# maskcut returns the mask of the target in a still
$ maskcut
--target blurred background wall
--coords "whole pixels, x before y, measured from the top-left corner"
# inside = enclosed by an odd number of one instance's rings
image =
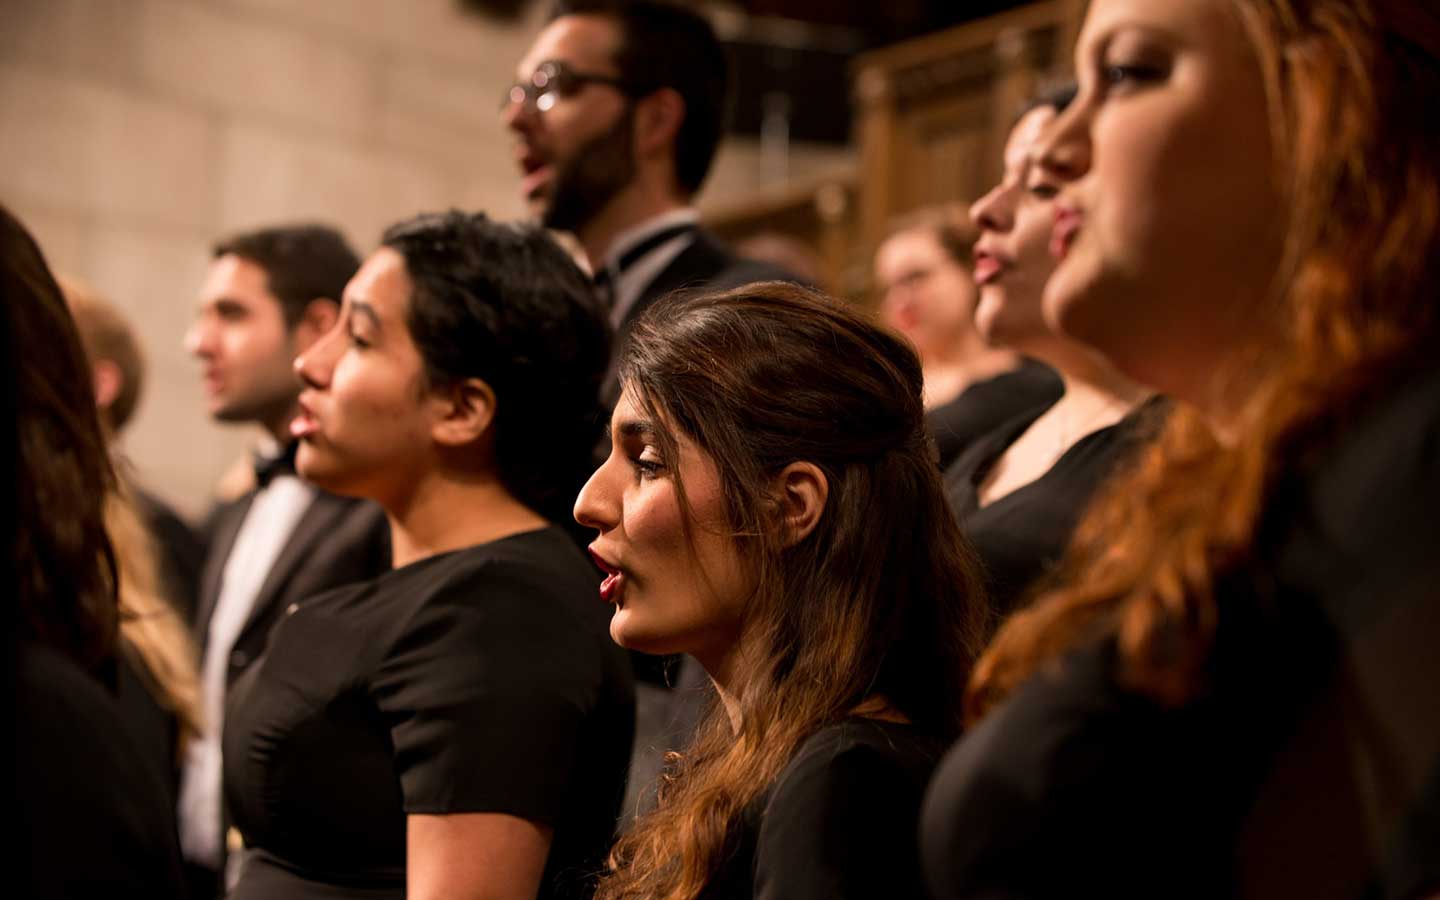
[[[481,15],[454,0],[0,0],[0,198],[34,231],[55,270],[87,280],[132,320],[149,356],[149,384],[124,446],[142,481],[193,518],[204,514],[216,477],[248,449],[253,430],[214,425],[202,411],[197,368],[180,347],[215,239],[233,230],[294,219],[319,219],[338,224],[362,253],[371,249],[384,225],[421,210],[457,206],[511,219],[522,215],[509,139],[497,117],[498,98],[543,20],[543,3],[508,18]],[[729,139],[700,200],[703,209],[802,182],[854,164],[854,150],[846,144],[786,142],[784,166],[767,163],[758,137]]]

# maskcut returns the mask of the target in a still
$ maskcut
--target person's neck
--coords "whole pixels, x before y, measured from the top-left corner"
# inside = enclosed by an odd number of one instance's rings
[[[1021,361],[1021,355],[1008,348],[1001,348],[990,345],[974,329],[967,329],[939,346],[926,349],[922,356],[922,365],[926,388],[926,407],[933,407],[952,399],[973,384],[1018,367]],[[939,388],[932,397],[932,385]]]
[[[297,399],[280,411],[257,422],[260,427],[282,448],[290,444],[293,439],[290,432],[290,424],[296,418],[300,411]]]
[[[617,237],[625,232],[654,218],[689,206],[688,201],[669,192],[648,186],[643,180],[638,179],[618,193],[603,209],[577,230],[575,235],[583,249],[593,272],[606,263],[606,257]]]
[[[692,651],[691,654],[706,672],[716,690],[717,695],[730,723],[733,732],[738,734],[741,723],[741,714],[739,698],[740,688],[737,683],[736,648],[732,646],[718,652]]]
[[[1056,369],[1064,387],[1064,394],[1045,414],[1063,437],[1063,443],[1068,446],[1087,434],[1114,424],[1122,419],[1152,395],[1152,390],[1129,379],[1100,358],[1088,359],[1083,356],[1066,361],[1064,367]]]
[[[549,524],[545,519],[515,498],[496,478],[484,476],[457,477],[452,474],[433,472],[417,481],[404,496],[383,503],[389,519],[392,538],[392,563],[395,568],[438,554],[494,541],[520,533],[540,529]]]

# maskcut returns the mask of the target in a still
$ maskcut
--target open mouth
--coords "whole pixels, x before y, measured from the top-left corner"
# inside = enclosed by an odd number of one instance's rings
[[[973,277],[976,285],[983,286],[996,280],[1004,270],[1004,265],[999,259],[992,255],[984,253],[976,253],[973,269]]]
[[[549,180],[552,167],[548,159],[541,155],[531,152],[527,152],[520,157],[519,162],[522,173],[522,194],[528,198],[535,196]]]
[[[289,425],[289,431],[292,437],[299,440],[303,440],[315,434],[319,429],[319,420],[303,401],[300,404],[300,411],[291,421]]]
[[[623,586],[624,574],[621,569],[610,563],[598,554],[592,547],[588,549],[592,560],[606,575],[598,590],[602,600],[607,603],[618,602],[619,592]]]
[[[1081,228],[1083,217],[1081,212],[1069,207],[1060,206],[1056,208],[1051,240],[1049,249],[1051,254],[1057,261],[1065,258]]]

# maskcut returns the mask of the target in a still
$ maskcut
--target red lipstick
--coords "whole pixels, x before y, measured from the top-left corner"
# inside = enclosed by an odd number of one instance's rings
[[[618,603],[618,597],[624,583],[624,574],[620,569],[603,558],[592,546],[588,550],[592,560],[607,576],[600,585],[599,590],[600,599],[607,603]]]

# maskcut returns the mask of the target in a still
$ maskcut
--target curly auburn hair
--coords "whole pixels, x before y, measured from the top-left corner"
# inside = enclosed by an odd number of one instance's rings
[[[1438,350],[1434,289],[1440,278],[1440,130],[1424,112],[1440,94],[1440,12],[1411,0],[1230,0],[1252,44],[1266,86],[1276,153],[1275,168],[1288,214],[1283,257],[1276,260],[1278,340],[1265,353],[1276,361],[1247,396],[1232,425],[1235,441],[1222,444],[1195,410],[1179,408],[1131,478],[1114,485],[1077,532],[1061,585],[1007,623],[978,664],[967,693],[967,716],[977,719],[1034,673],[1082,642],[1109,635],[1118,641],[1121,683],[1163,703],[1181,704],[1201,692],[1219,615],[1216,585],[1251,562],[1257,530],[1279,476],[1334,439],[1353,411],[1417,362],[1432,365]]]

